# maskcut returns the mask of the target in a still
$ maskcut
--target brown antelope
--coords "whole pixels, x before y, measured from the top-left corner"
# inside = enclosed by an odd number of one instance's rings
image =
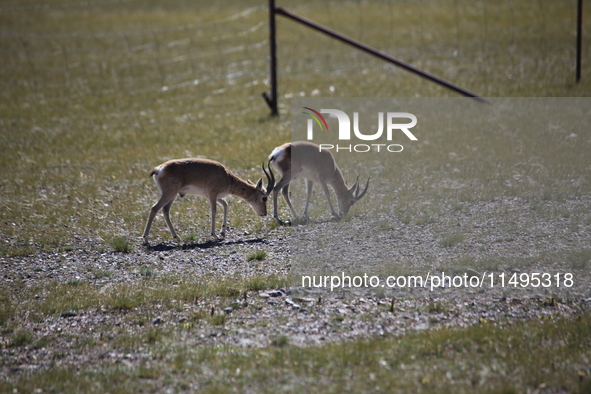
[[[144,244],[148,246],[148,236],[153,219],[159,210],[163,209],[164,217],[173,238],[180,240],[174,229],[169,216],[171,206],[177,194],[182,197],[186,194],[190,194],[204,196],[209,200],[211,212],[211,235],[215,236],[216,202],[223,206],[223,222],[221,236],[224,237],[226,231],[228,206],[224,197],[230,194],[240,197],[249,203],[258,215],[264,216],[268,213],[266,205],[269,194],[272,190],[275,182],[272,170],[268,165],[270,176],[263,166],[263,170],[268,180],[267,188],[263,187],[261,177],[256,185],[249,181],[245,181],[236,176],[220,163],[212,160],[204,159],[180,159],[168,161],[154,168],[150,173],[161,192],[161,196],[158,202],[152,206],[148,220],[143,234]]]
[[[298,176],[305,178],[307,195],[303,216],[307,219],[309,203],[312,194],[313,182],[320,184],[325,195],[332,215],[338,219],[343,215],[348,213],[351,206],[365,195],[368,189],[369,183],[369,178],[364,189],[361,193],[357,180],[350,188],[347,184],[331,153],[326,150],[320,150],[319,146],[310,142],[301,141],[284,144],[274,149],[268,160],[273,163],[275,168],[282,174],[282,178],[275,186],[273,192],[273,215],[281,223],[278,214],[277,200],[280,189],[294,217],[297,218],[297,214],[290,200],[288,192],[290,182]],[[328,185],[332,187],[337,197],[339,213],[334,210],[331,200]]]

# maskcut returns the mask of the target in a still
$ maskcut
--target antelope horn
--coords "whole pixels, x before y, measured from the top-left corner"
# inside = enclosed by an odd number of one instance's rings
[[[365,188],[361,194],[354,195],[356,201],[360,200],[367,192],[368,190],[369,182],[371,178],[368,178]]]
[[[268,184],[266,188],[267,194],[271,193],[274,187],[275,183],[275,179],[274,175],[270,166],[270,160],[268,163],[268,167],[269,173],[265,170],[264,163],[262,163],[262,168],[267,178],[268,182]]]

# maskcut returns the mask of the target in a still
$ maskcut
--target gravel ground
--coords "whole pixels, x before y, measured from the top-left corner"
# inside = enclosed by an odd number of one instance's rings
[[[351,292],[329,292],[318,289],[269,289],[237,295],[235,299],[213,297],[171,308],[158,304],[144,306],[123,313],[101,308],[89,308],[70,313],[35,316],[27,310],[25,300],[8,325],[14,329],[0,333],[2,357],[0,376],[4,379],[15,379],[27,371],[60,366],[84,366],[107,360],[131,365],[153,356],[149,347],[140,345],[135,352],[127,352],[114,345],[119,337],[145,331],[151,327],[187,329],[176,331],[176,340],[190,347],[220,343],[242,347],[265,347],[282,338],[294,345],[303,346],[381,335],[402,335],[411,331],[489,323],[504,325],[520,320],[565,317],[588,312],[591,305],[589,261],[569,261],[568,257],[551,259],[588,248],[591,243],[590,220],[581,217],[590,200],[545,203],[544,211],[561,210],[560,219],[548,221],[544,215],[535,215],[530,202],[516,198],[475,203],[433,222],[412,221],[406,224],[393,217],[380,218],[382,225],[365,220],[363,216],[353,217],[344,224],[326,220],[312,221],[306,225],[275,229],[260,237],[233,229],[224,241],[187,244],[180,248],[177,243],[152,241],[152,247],[144,248],[139,240],[132,253],[104,252],[94,240],[79,239],[73,251],[58,253],[43,253],[21,258],[0,257],[0,276],[12,299],[37,300],[46,296],[38,290],[47,284],[85,282],[105,292],[118,284],[146,282],[146,275],[155,277],[250,277],[271,275],[288,276],[293,262],[300,263],[289,254],[310,247],[308,235],[323,234],[348,235],[358,254],[370,250],[359,246],[357,237],[363,237],[366,246],[378,246],[395,262],[403,262],[408,273],[420,273],[448,268],[451,275],[479,275],[485,272],[516,274],[549,271],[573,272],[576,285],[571,289],[518,288],[511,291],[501,286],[476,288],[400,289],[378,292],[361,289]],[[13,346],[14,333],[23,330],[34,333],[35,340],[48,339],[43,345]],[[211,310],[213,304],[215,314],[226,315],[225,324],[216,325],[206,321],[193,321],[191,316]],[[463,229],[464,237],[454,245],[444,245],[441,240],[451,229]],[[329,237],[325,241],[324,253],[338,255],[337,261],[347,260],[340,250],[333,249],[340,243]],[[248,260],[247,255],[258,250],[265,250],[267,254],[263,261]],[[466,262],[490,261],[493,256],[502,263],[467,267]],[[82,346],[91,343],[112,343],[108,346]],[[374,234],[367,238],[368,227],[373,228]]]

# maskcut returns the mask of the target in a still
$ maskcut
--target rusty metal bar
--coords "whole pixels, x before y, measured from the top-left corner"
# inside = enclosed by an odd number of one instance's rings
[[[379,51],[375,49],[322,26],[311,21],[296,15],[280,7],[276,7],[274,13],[275,13],[297,22],[329,36],[386,61],[394,64],[404,69],[445,87],[463,95],[479,101],[489,103],[488,100],[476,94],[451,83],[434,75],[419,69],[411,65]]]

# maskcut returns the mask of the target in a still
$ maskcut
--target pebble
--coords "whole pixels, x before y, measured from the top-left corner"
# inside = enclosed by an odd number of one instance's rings
[[[279,297],[284,295],[285,293],[279,290],[274,291],[270,292],[267,294],[271,297]]]
[[[462,327],[478,323],[482,317],[478,312],[486,310],[485,321],[499,323],[540,318],[540,300],[547,300],[547,295],[525,293],[501,287],[498,283],[494,289],[486,287],[477,294],[463,287],[441,294],[442,311],[428,312],[433,294],[428,291],[401,289],[392,290],[396,300],[394,312],[387,312],[393,295],[386,292],[384,296],[363,295],[338,298],[316,288],[292,290],[305,298],[297,298],[289,288],[249,292],[247,308],[227,316],[222,327],[214,327],[209,321],[209,305],[227,305],[231,303],[227,298],[208,297],[193,301],[184,301],[181,312],[174,307],[150,304],[121,313],[105,307],[82,309],[68,319],[60,316],[43,316],[44,321],[37,322],[25,319],[24,314],[14,314],[15,325],[50,338],[43,352],[37,352],[40,365],[50,365],[56,354],[64,354],[60,362],[64,366],[91,365],[112,351],[119,341],[108,342],[118,336],[125,338],[128,332],[144,335],[151,325],[138,325],[147,316],[158,316],[151,321],[153,325],[163,324],[167,321],[183,323],[195,321],[182,337],[182,346],[206,346],[213,343],[222,343],[232,346],[265,346],[273,336],[290,335],[290,344],[301,346],[317,344],[321,341],[344,341],[379,335],[401,335],[419,329],[436,329],[440,327]],[[180,249],[173,241],[163,243],[154,236],[152,249],[138,248],[130,254],[96,253],[96,241],[82,240],[73,252],[63,256],[40,251],[33,257],[18,258],[0,257],[0,276],[8,287],[17,278],[28,278],[25,285],[42,288],[45,283],[77,281],[94,286],[101,295],[110,296],[123,284],[135,285],[139,279],[129,267],[136,267],[145,262],[158,271],[149,280],[158,288],[160,276],[182,277],[187,284],[195,277],[208,277],[217,266],[219,275],[251,277],[273,275],[281,277],[289,274],[291,259],[289,238],[278,239],[279,229],[263,238],[271,239],[264,265],[245,264],[245,256],[251,245],[247,236],[240,242],[236,233],[212,247]],[[467,223],[474,221],[481,223],[458,252],[472,256],[475,261],[487,261],[486,256],[498,253],[501,261],[520,261],[528,253],[558,255],[564,251],[587,248],[591,237],[588,232],[578,231],[568,244],[559,236],[550,243],[546,238],[526,237],[520,233],[512,234],[511,248],[505,248],[505,243],[495,244],[492,240],[506,238],[502,218],[497,218],[499,202],[482,201],[472,204],[472,209],[449,213]],[[447,221],[443,220],[416,226],[414,221],[399,227],[405,231],[388,233],[393,246],[386,244],[384,248],[391,262],[412,262],[412,266],[403,266],[400,272],[425,275],[432,267],[455,267],[459,260],[454,248],[444,248],[432,240],[435,233],[448,231]],[[564,303],[548,311],[554,316],[569,317],[588,312],[591,305],[591,281],[579,270],[576,294],[581,294],[565,307]],[[589,205],[589,200],[583,200],[562,205],[566,212],[573,212],[565,222],[548,223],[528,214],[521,221],[520,214],[514,215],[519,224],[527,223],[530,234],[558,234],[562,228],[570,229],[568,221],[580,222],[578,214],[569,204]],[[84,348],[83,354],[64,351],[69,348],[63,332],[78,336],[81,341],[97,337],[99,346]],[[547,267],[537,263],[519,268],[500,266],[485,269],[477,265],[483,272],[508,273],[535,272]],[[301,227],[314,237],[342,223],[318,223]],[[5,365],[17,365],[19,357],[30,356],[31,350],[15,347],[6,357]],[[528,213],[527,203],[516,200],[500,199],[512,211]],[[359,224],[359,234],[365,234],[370,224],[353,217],[350,223]],[[148,344],[142,344],[139,351],[147,358],[151,350]],[[28,297],[38,295],[44,300],[51,293],[37,290]],[[472,268],[463,268],[468,275],[482,274]],[[384,220],[398,225],[399,219],[385,216]],[[326,242],[326,253],[335,254],[330,242]],[[376,242],[389,242],[388,238],[376,236]],[[377,268],[369,267],[366,272],[373,275]]]
[[[67,318],[74,317],[78,315],[78,312],[77,312],[73,310],[68,310],[70,311],[63,312],[61,315],[61,317]]]

